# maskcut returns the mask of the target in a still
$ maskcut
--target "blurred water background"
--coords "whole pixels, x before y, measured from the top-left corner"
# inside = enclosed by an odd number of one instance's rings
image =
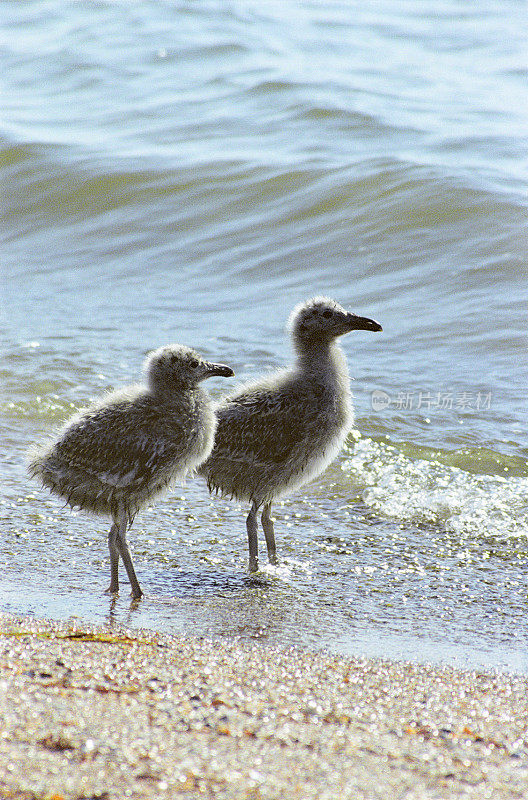
[[[348,0],[99,0],[95,2],[6,0],[2,4],[0,162],[2,193],[0,349],[1,389],[0,610],[113,622],[171,632],[247,637],[349,653],[528,672],[527,264],[528,144],[528,14],[521,0],[377,0],[371,4]],[[136,519],[129,538],[146,598],[131,608],[126,585],[115,603],[103,594],[109,573],[106,520],[72,513],[26,478],[25,450],[101,392],[137,380],[146,351],[168,342],[183,342],[234,367],[237,381],[209,381],[214,396],[291,359],[284,325],[292,305],[314,294],[329,294],[348,308],[382,322],[384,334],[353,333],[342,341],[355,382],[356,429],[341,457],[320,479],[275,507],[277,543],[283,564],[249,579],[243,506],[209,497],[202,480],[190,480]]]

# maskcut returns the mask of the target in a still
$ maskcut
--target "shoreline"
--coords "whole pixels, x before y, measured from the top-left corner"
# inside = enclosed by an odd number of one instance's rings
[[[0,711],[2,722],[0,741],[0,797],[27,800],[117,800],[124,798],[207,798],[237,800],[336,800],[386,800],[388,794],[407,800],[423,798],[522,798],[528,796],[528,680],[526,676],[353,657],[252,643],[175,636],[74,622],[58,622],[0,614]]]

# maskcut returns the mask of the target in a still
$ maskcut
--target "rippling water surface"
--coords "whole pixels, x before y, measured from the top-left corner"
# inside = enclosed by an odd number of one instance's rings
[[[318,0],[215,2],[89,2],[4,2],[0,55],[4,112],[0,124],[0,170],[3,189],[0,336],[1,499],[0,608],[14,612],[115,621],[163,630],[250,637],[348,652],[528,672],[527,262],[528,140],[528,19],[523,2],[384,1],[371,4]],[[319,292],[383,323],[384,334],[353,333],[342,341],[355,382],[356,431],[327,473],[274,509],[281,566],[246,575],[245,508],[209,497],[201,480],[191,480],[138,517],[129,536],[147,597],[131,608],[125,592],[113,603],[102,594],[108,578],[105,520],[73,514],[27,479],[24,466],[25,449],[102,391],[137,379],[145,352],[163,343],[179,340],[233,366],[240,381],[281,365],[291,357],[283,326],[293,304]],[[228,384],[210,381],[210,391],[218,397]]]

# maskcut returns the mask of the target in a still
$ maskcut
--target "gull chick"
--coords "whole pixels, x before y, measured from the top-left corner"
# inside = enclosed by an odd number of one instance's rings
[[[325,297],[315,297],[298,305],[290,316],[289,327],[296,354],[295,366],[245,385],[235,393],[223,399],[215,409],[218,421],[213,452],[197,471],[207,480],[209,489],[252,504],[246,522],[249,550],[249,571],[258,571],[257,513],[262,506],[261,522],[265,537],[270,563],[277,564],[273,522],[271,518],[272,502],[311,480],[324,471],[337,455],[353,423],[353,415],[348,368],[345,357],[337,342],[339,337],[353,330],[381,331],[382,327],[375,321],[348,312],[333,300]]]
[[[119,589],[118,564],[121,555],[132,589],[132,596],[138,600],[142,595],[127,543],[126,532],[138,511],[189,471],[195,470],[209,455],[213,445],[216,421],[209,396],[198,384],[212,376],[233,376],[233,371],[225,365],[206,362],[195,350],[179,345],[167,345],[151,353],[145,361],[146,382],[113,392],[71,418],[66,424],[56,440],[33,451],[30,456],[29,473],[71,506],[112,517],[113,523],[108,536],[111,572],[109,593],[117,593]]]

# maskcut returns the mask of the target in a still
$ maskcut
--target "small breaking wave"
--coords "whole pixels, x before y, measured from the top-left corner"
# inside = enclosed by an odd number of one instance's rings
[[[477,466],[483,467],[477,450],[472,457],[469,451],[448,454],[440,451],[433,458],[432,451],[415,447],[412,456],[393,444],[360,437],[354,450],[342,464],[342,469],[358,487],[361,500],[376,513],[403,523],[437,525],[462,536],[521,537],[528,535],[528,481],[526,465],[520,458],[504,457],[495,452],[495,463],[504,460],[504,474],[491,474],[477,471]]]

